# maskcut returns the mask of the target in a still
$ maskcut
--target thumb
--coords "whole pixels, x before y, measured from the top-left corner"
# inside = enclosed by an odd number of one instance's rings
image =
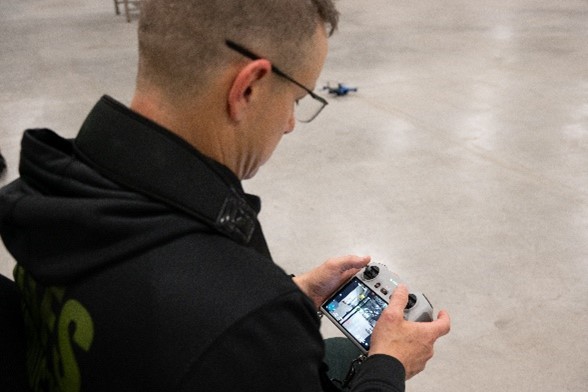
[[[451,328],[451,321],[449,315],[446,310],[441,310],[438,315],[438,316],[437,320],[436,320],[431,323],[435,328],[438,336],[443,336],[449,333]]]
[[[403,314],[406,306],[408,302],[408,296],[409,294],[407,286],[402,283],[397,286],[392,295],[390,299],[390,302],[388,307],[396,311],[400,311]]]

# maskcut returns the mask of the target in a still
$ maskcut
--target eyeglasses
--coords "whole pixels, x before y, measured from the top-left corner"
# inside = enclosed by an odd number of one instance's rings
[[[299,82],[288,75],[272,64],[272,72],[281,77],[293,83],[307,92],[308,95],[296,101],[295,117],[298,121],[306,123],[310,122],[318,116],[319,114],[328,103],[325,99],[319,96]],[[229,48],[252,60],[258,60],[263,58],[257,55],[233,41],[227,39],[225,42]]]

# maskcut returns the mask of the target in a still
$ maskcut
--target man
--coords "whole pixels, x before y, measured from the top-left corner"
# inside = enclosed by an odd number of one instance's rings
[[[136,92],[129,109],[108,97],[103,97],[88,116],[75,140],[65,140],[48,130],[30,130],[24,135],[20,179],[1,190],[0,218],[2,239],[18,263],[14,277],[23,294],[28,338],[28,377],[33,390],[101,391],[308,391],[337,390],[327,374],[316,308],[341,283],[369,262],[369,257],[349,256],[331,259],[310,272],[293,279],[273,263],[258,221],[259,199],[243,192],[240,181],[252,177],[271,155],[283,135],[293,130],[296,116],[307,122],[317,115],[326,103],[311,93],[326,58],[328,34],[337,26],[337,12],[330,0],[172,1],[143,1],[139,32],[139,66]],[[434,341],[449,331],[449,317],[444,311],[432,323],[408,323],[402,317],[408,294],[405,287],[399,286],[373,332],[372,349],[352,381],[351,390],[403,391],[405,380],[422,370],[433,352]]]

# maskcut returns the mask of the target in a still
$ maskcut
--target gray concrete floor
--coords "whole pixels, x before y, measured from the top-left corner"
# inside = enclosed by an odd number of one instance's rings
[[[453,332],[438,343],[437,354],[425,372],[409,382],[407,391],[588,391],[588,41],[588,3],[584,0],[451,0],[443,1],[339,0],[342,17],[340,32],[331,40],[331,52],[320,82],[341,81],[360,88],[356,94],[334,99],[318,119],[286,137],[269,164],[245,184],[248,191],[261,195],[265,203],[261,218],[276,261],[295,274],[331,256],[351,253],[370,254],[427,293],[434,305],[448,309],[453,319]],[[104,92],[128,104],[133,91],[136,57],[135,18],[129,25],[122,16],[115,16],[112,1],[4,0],[0,1],[0,148],[10,165],[0,184],[5,184],[16,177],[21,132],[28,127],[51,127],[66,136],[74,136],[89,109]],[[0,272],[10,275],[13,259],[2,249]],[[327,324],[325,335],[336,333]]]

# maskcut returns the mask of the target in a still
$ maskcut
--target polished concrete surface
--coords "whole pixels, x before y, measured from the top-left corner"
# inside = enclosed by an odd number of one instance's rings
[[[319,118],[286,137],[272,159],[245,187],[265,200],[261,218],[276,261],[295,274],[331,256],[350,253],[369,254],[390,267],[426,293],[437,308],[448,308],[453,319],[453,332],[438,343],[436,355],[425,372],[408,382],[408,391],[588,391],[588,128],[588,2],[584,0],[454,0],[440,1],[340,0],[341,30],[331,39],[331,52],[318,87],[332,80],[358,87],[358,92],[333,99]],[[123,16],[115,16],[112,1],[4,0],[0,1],[0,148],[10,164],[1,184],[16,178],[20,136],[27,127],[49,127],[73,137],[87,112],[104,92],[128,104],[132,95],[136,57],[135,18],[129,25]],[[9,274],[13,261],[2,249],[1,273]],[[332,327],[324,325],[325,334],[334,333]]]

